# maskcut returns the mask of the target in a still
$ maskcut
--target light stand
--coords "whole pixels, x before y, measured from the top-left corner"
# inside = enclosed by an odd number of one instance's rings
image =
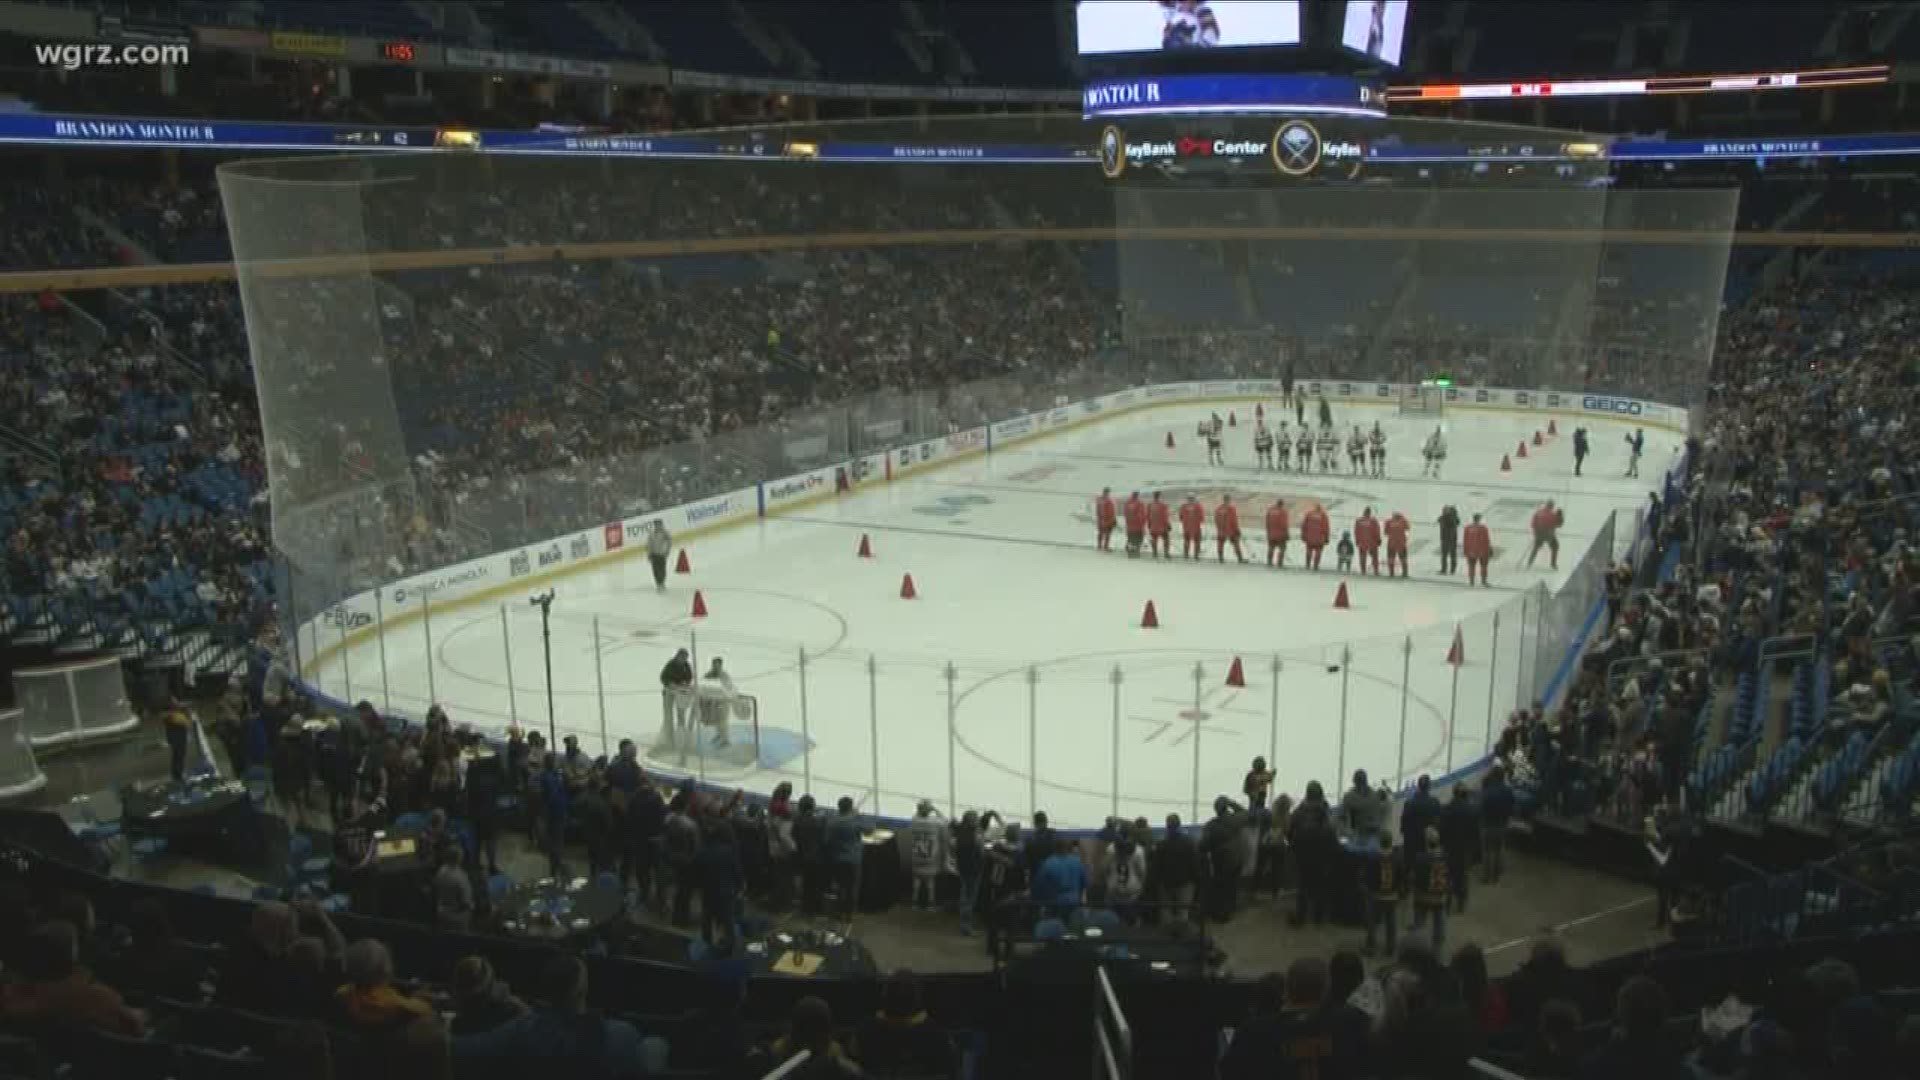
[[[550,623],[550,610],[556,595],[551,588],[544,593],[535,595],[529,598],[530,605],[539,607],[542,619],[542,635],[549,730],[549,752],[557,751],[558,744],[555,714]]]

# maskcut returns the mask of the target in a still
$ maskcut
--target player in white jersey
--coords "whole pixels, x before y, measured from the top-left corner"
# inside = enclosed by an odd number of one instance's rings
[[[1290,470],[1293,448],[1293,442],[1288,422],[1283,419],[1275,438],[1276,468],[1283,471]]]
[[[1314,437],[1310,428],[1302,423],[1295,447],[1297,460],[1296,468],[1303,473],[1311,471],[1313,463]]]
[[[1375,478],[1384,478],[1386,469],[1386,435],[1377,420],[1373,426],[1369,436],[1369,454],[1371,462],[1371,475]]]
[[[1358,475],[1363,471],[1366,453],[1366,438],[1359,426],[1355,424],[1348,438],[1346,445],[1350,471],[1353,475]]]
[[[1337,462],[1340,439],[1331,426],[1324,426],[1321,430],[1317,440],[1320,462],[1321,472],[1337,472]]]
[[[1223,425],[1219,416],[1215,413],[1209,421],[1203,421],[1201,434],[1205,440],[1207,449],[1207,464],[1212,465],[1225,465],[1222,449],[1222,439]]]
[[[1446,442],[1440,428],[1436,427],[1425,443],[1422,451],[1424,460],[1423,477],[1430,476],[1436,479],[1440,477],[1441,466],[1447,454]]]
[[[1636,429],[1633,434],[1625,436],[1625,442],[1629,445],[1630,455],[1626,478],[1637,478],[1639,474],[1639,464],[1644,448],[1645,438],[1643,429]]]
[[[1257,422],[1253,441],[1257,466],[1262,469],[1272,469],[1273,461],[1274,437],[1263,419]]]

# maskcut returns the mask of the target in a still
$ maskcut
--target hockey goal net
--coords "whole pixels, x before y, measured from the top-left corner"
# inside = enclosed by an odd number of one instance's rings
[[[1403,387],[1400,392],[1398,412],[1402,415],[1437,416],[1444,412],[1444,388],[1436,385],[1417,384]]]
[[[698,763],[703,775],[708,771],[750,770],[759,766],[763,750],[760,712],[757,696],[729,692],[704,681],[690,690],[663,692],[663,727],[647,755],[658,763],[670,762],[685,767]]]

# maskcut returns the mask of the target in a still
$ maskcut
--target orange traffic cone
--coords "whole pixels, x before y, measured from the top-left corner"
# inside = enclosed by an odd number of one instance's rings
[[[691,611],[691,616],[695,618],[701,618],[705,617],[709,614],[707,606],[702,593],[696,590]]]
[[[1533,437],[1533,445],[1537,447],[1544,445],[1544,440],[1543,433],[1537,429]]]
[[[676,573],[684,574],[692,572],[689,557],[687,551],[683,548],[679,553],[675,569]]]
[[[1347,585],[1343,580],[1339,587],[1333,602],[1334,609],[1350,609],[1350,599]]]
[[[917,592],[912,578],[910,573],[903,575],[900,592],[900,598],[909,600],[917,598]]]
[[[1141,623],[1141,628],[1158,628],[1160,624],[1154,602],[1150,600],[1146,603]]]
[[[1548,426],[1546,430],[1548,435],[1557,435],[1557,428],[1554,420],[1550,418]]]
[[[1509,456],[1503,455],[1500,467],[1500,471],[1505,472],[1510,472],[1512,468]]]
[[[1228,419],[1228,426],[1233,427],[1237,426],[1237,420],[1233,411],[1230,411]]]
[[[1457,667],[1465,663],[1463,635],[1460,627],[1456,625],[1456,631],[1446,657],[1446,663]]]
[[[1175,440],[1170,430],[1166,436],[1165,447],[1170,450],[1175,448]]]
[[[1231,687],[1245,688],[1246,684],[1243,669],[1242,660],[1236,656],[1231,665],[1224,684]]]
[[[1523,439],[1518,446],[1515,456],[1523,459],[1528,456],[1526,443]]]
[[[857,553],[857,557],[864,558],[873,558],[873,555],[868,534],[863,534],[860,541]]]

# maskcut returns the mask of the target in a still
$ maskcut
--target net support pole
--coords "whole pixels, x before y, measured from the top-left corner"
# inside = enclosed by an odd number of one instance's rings
[[[1110,816],[1119,817],[1122,690],[1124,676],[1120,665],[1116,664],[1111,670],[1110,681],[1112,688],[1111,741],[1110,754]]]
[[[1526,629],[1528,625],[1528,613],[1531,594],[1523,594],[1519,625],[1520,646],[1516,651],[1515,704],[1517,708],[1526,708],[1528,696],[1525,691],[1525,678],[1528,662],[1526,640]]]
[[[1492,639],[1488,653],[1489,659],[1489,691],[1487,703],[1486,734],[1482,752],[1489,751],[1493,744],[1493,730],[1498,683],[1497,660],[1500,654],[1498,646],[1500,635],[1501,612],[1497,610],[1493,613],[1492,630]]]
[[[375,629],[381,678],[382,712],[388,712],[392,710],[389,675],[385,640],[384,609],[381,597],[383,590],[376,588],[374,592],[376,607]]]
[[[1283,663],[1277,653],[1272,659],[1270,665],[1270,729],[1268,767],[1271,770],[1277,767],[1280,725],[1279,710],[1280,693],[1279,689]]]
[[[339,620],[337,627],[339,635],[339,649],[343,673],[344,697],[350,705],[354,699],[352,684],[350,653],[347,647],[347,631],[343,620]]]
[[[880,814],[880,792],[879,769],[880,756],[879,741],[877,674],[877,658],[870,652],[867,663],[869,690],[871,799],[872,813]]]
[[[517,708],[517,692],[515,688],[508,618],[505,605],[501,604],[499,610],[502,632],[503,655],[509,698],[509,712],[510,724],[518,727]],[[554,749],[548,748],[550,752]]]
[[[593,650],[600,733],[603,756],[609,754],[606,703],[601,642],[600,619],[596,613],[592,621]]]
[[[1346,774],[1345,759],[1347,736],[1351,656],[1351,646],[1343,646],[1341,657],[1341,692],[1336,771],[1335,775],[1336,783],[1344,785]]]
[[[953,662],[948,662],[944,669],[947,693],[947,738],[946,743],[949,820],[958,820],[957,799],[957,690],[957,670]]]
[[[300,631],[301,621],[295,584],[296,576],[292,565],[284,556],[279,559],[287,599],[286,610],[290,613],[292,630],[286,637],[291,653],[293,675],[296,680],[303,682],[306,678],[300,641]]]
[[[803,793],[810,793],[812,788],[810,721],[809,717],[807,688],[808,682],[808,657],[805,647],[801,646],[798,651],[799,710],[802,740]]]
[[[1410,688],[1410,662],[1412,649],[1411,636],[1403,637],[1403,674],[1400,698],[1400,715],[1395,783],[1396,790],[1404,785],[1406,773],[1405,766]]]
[[[1029,820],[1038,812],[1037,779],[1038,764],[1037,755],[1037,691],[1039,679],[1037,666],[1030,665],[1027,672],[1029,706],[1028,715],[1028,767],[1027,771]]]
[[[1460,671],[1464,658],[1457,662],[1451,663],[1451,681],[1449,711],[1446,726],[1446,748],[1445,775],[1451,775],[1453,771],[1455,735],[1457,731],[1458,707],[1458,698]]]
[[[1201,663],[1196,663],[1193,671],[1194,687],[1193,722],[1191,733],[1193,743],[1191,789],[1191,821],[1200,822],[1201,745],[1202,709],[1204,671]]]
[[[423,629],[426,653],[426,673],[429,702],[437,702],[434,655],[432,640],[431,621],[432,608],[429,593],[423,592],[421,596]]]

